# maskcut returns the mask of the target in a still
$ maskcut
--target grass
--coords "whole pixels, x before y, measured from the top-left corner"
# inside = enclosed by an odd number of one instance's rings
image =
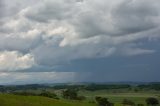
[[[136,103],[137,104],[142,103],[140,104],[145,104],[145,99],[149,97],[154,97],[159,99],[159,95],[160,93],[141,92],[137,93],[133,92],[117,93],[109,92],[106,90],[101,90],[97,91],[80,91],[79,94],[81,95],[85,95],[89,100],[93,100],[95,96],[107,97],[109,101],[115,103],[115,106],[121,106],[121,104],[123,100],[124,99],[128,99]]]
[[[21,96],[6,94],[0,94],[0,106],[96,106],[96,104],[93,104],[84,102],[74,101],[58,100],[48,98],[44,97],[34,96]]]
[[[0,94],[0,106],[98,106],[94,103],[89,103],[89,101],[93,101],[95,97],[95,96],[99,96],[106,97],[110,100],[108,101],[115,103],[115,106],[122,106],[121,101],[122,103],[123,99],[128,99],[136,103],[136,104],[140,103],[145,104],[145,99],[149,97],[154,97],[159,99],[159,95],[160,93],[149,93],[145,92],[137,93],[130,92],[122,93],[118,93],[108,92],[105,90],[101,90],[99,91],[92,91],[94,92],[88,91],[81,91],[80,90],[79,95],[83,95],[87,97],[87,100],[82,102],[81,101],[77,101],[65,100],[61,98],[60,100],[57,100],[45,97],[35,96],[22,96],[7,94]]]

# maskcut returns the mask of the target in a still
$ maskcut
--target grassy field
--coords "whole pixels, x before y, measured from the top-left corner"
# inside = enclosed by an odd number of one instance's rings
[[[48,98],[44,97],[32,96],[21,96],[6,94],[0,94],[0,106],[96,106],[96,104],[93,104],[84,102],[74,101],[58,100]]]
[[[127,93],[129,92],[122,93],[118,93],[108,92],[105,90],[101,90],[99,91],[80,91],[79,94],[81,95],[85,95],[89,100],[93,100],[95,96],[107,97],[109,101],[115,103],[115,106],[121,106],[121,104],[124,99],[128,99],[134,102],[136,103],[134,104],[145,104],[145,102],[146,98],[151,97],[152,97],[156,98],[160,100],[160,95],[159,97],[160,93],[158,92],[159,93],[155,92],[157,93],[151,92],[153,93],[149,92],[150,93],[146,92],[132,93],[134,92]]]
[[[87,100],[83,101],[77,101],[65,100],[63,99],[57,100],[45,97],[35,96],[21,96],[9,94],[0,94],[0,106],[97,106],[96,103],[90,103],[91,101],[93,102],[96,95],[97,96],[107,97],[109,101],[114,103],[115,105],[116,106],[122,106],[121,101],[122,103],[123,99],[128,99],[134,102],[137,104],[141,103],[145,105],[145,99],[149,97],[154,97],[159,99],[159,94],[157,93],[123,93],[114,93],[108,92],[105,90],[102,90],[98,91],[81,91],[80,90],[79,95],[83,95],[87,97]]]

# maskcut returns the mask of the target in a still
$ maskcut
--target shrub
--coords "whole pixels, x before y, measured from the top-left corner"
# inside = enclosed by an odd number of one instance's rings
[[[93,103],[94,105],[95,101],[89,101],[89,103]]]
[[[137,104],[137,106],[144,106],[144,104]]]
[[[133,101],[126,99],[125,98],[122,102],[123,105],[126,105],[135,106],[135,103]]]
[[[114,106],[114,103],[109,103],[108,106]]]
[[[36,96],[36,94],[35,93],[23,91],[24,92],[13,92],[14,95],[18,95],[27,96]]]
[[[86,97],[84,96],[78,96],[77,90],[73,89],[67,89],[62,92],[63,98],[67,99],[76,100],[80,100],[81,101],[86,99]]]
[[[107,98],[103,97],[97,97],[99,96],[95,97],[95,99],[99,106],[114,106],[114,104],[109,102]]]
[[[146,99],[146,104],[149,106],[155,106],[159,104],[159,102],[156,98],[150,97]]]
[[[80,101],[87,99],[86,98],[85,96],[79,96],[78,95],[77,100],[81,100]]]
[[[67,99],[71,99],[76,100],[77,99],[77,95],[78,95],[76,90],[70,89],[66,89],[68,90],[65,90],[62,92],[63,98]]]
[[[49,97],[50,98],[59,99],[57,95],[55,93],[51,93],[46,91],[41,93],[40,92],[39,96]]]

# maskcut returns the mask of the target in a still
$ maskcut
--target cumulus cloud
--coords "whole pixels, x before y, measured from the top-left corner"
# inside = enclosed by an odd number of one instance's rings
[[[15,71],[20,70],[27,69],[31,67],[35,64],[34,61],[34,59],[32,55],[30,54],[26,54],[24,55],[18,52],[14,51],[2,51],[4,52],[0,52],[0,71]]]
[[[67,63],[74,60],[81,59],[102,58],[116,55],[121,56],[130,56],[144,54],[152,54],[157,51],[144,45],[141,47],[136,43],[147,42],[148,45],[153,39],[159,40],[160,36],[159,34],[160,30],[160,13],[159,9],[160,1],[158,0],[140,0],[119,0],[115,1],[105,0],[57,0],[27,0],[29,1],[24,0],[18,1],[19,0],[14,0],[10,2],[9,0],[0,0],[0,10],[1,14],[0,23],[1,23],[0,30],[0,47],[1,55],[6,57],[6,62],[8,58],[7,55],[13,55],[13,62],[19,65],[9,63],[2,69],[7,69],[7,67],[13,67],[7,70],[15,70],[24,69],[23,64],[26,68],[32,67],[33,63],[44,66],[52,66]],[[29,59],[24,62],[20,68],[21,62],[16,63],[15,61],[23,61],[20,59],[25,57]],[[7,51],[17,51],[15,52],[5,52]],[[31,65],[24,65],[30,63],[31,61]],[[129,45],[134,44],[134,47]],[[12,68],[15,66],[16,68]]]

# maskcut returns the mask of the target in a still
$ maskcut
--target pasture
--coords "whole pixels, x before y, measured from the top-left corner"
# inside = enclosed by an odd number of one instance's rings
[[[157,93],[156,94],[154,93],[106,93],[108,92],[104,90],[101,90],[97,91],[79,91],[79,94],[82,95],[86,96],[86,100],[85,101],[67,100],[61,98],[60,100],[56,100],[51,98],[36,96],[24,96],[8,94],[0,94],[0,106],[97,106],[97,105],[94,101],[95,96],[107,97],[109,101],[115,104],[114,106],[123,106],[122,103],[123,99],[128,99],[132,101],[136,104],[144,104],[144,106],[146,105],[145,103],[145,99],[149,97],[154,97],[159,99],[159,97]]]

